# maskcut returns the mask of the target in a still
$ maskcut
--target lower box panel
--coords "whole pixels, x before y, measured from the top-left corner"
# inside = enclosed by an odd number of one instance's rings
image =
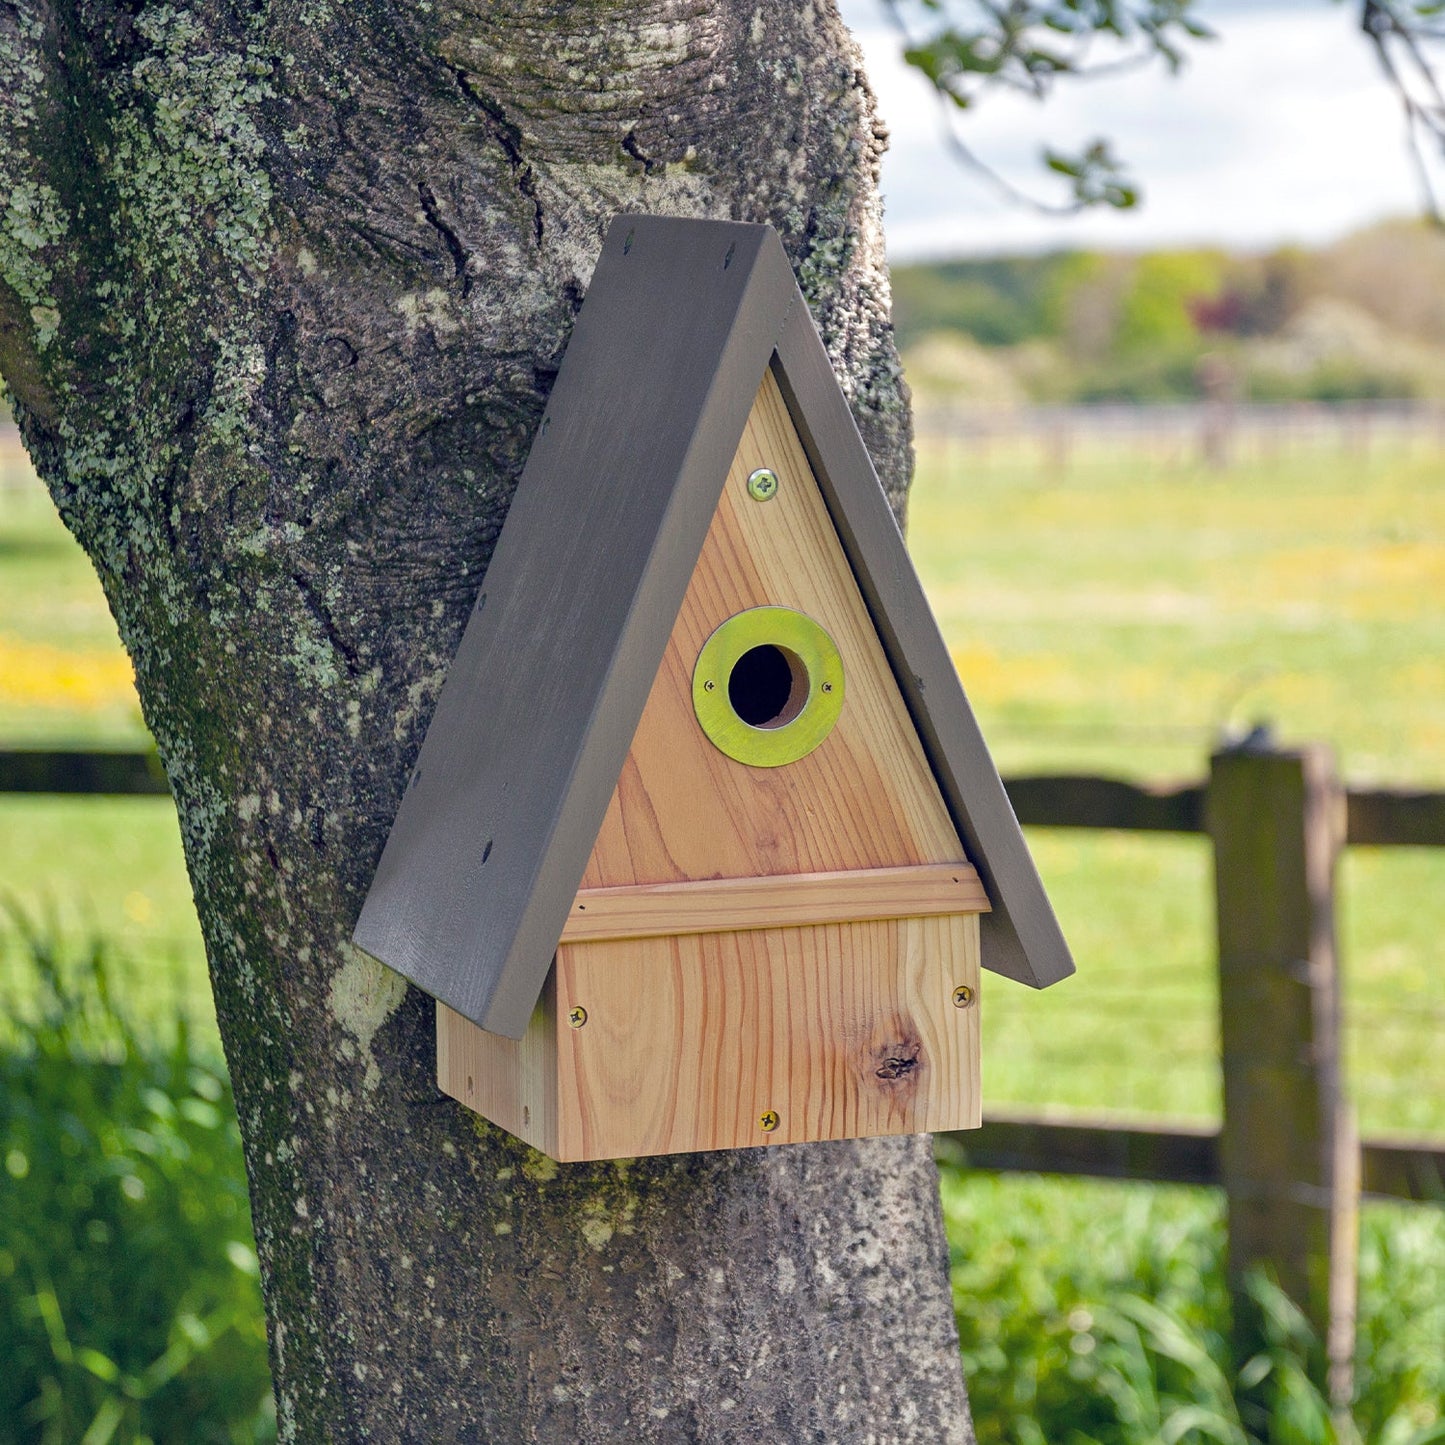
[[[977,1127],[980,1117],[978,915],[967,914],[562,944],[540,1004],[522,1041],[492,1035],[438,1004],[438,1079],[443,1091],[562,1162]]]

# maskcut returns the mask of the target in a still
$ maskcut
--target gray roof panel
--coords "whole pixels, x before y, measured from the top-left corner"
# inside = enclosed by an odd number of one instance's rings
[[[954,818],[993,899],[984,964],[1041,986],[1072,970],[1065,946],[868,459],[775,233],[765,226],[622,215],[612,224],[529,459],[355,930],[356,943],[485,1029],[520,1038],[532,1012],[663,654],[764,370],[773,362]]]

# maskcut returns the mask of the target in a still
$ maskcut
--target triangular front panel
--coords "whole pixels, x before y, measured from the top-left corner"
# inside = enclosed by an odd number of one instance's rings
[[[965,861],[965,856],[773,375],[766,371],[583,881],[582,890],[712,879],[827,873]],[[694,670],[707,639],[728,619],[760,606],[794,609],[820,625],[836,645],[845,671],[844,698],[834,727],[813,751],[782,766],[753,767],[724,754],[705,735],[694,709]],[[779,481],[764,501],[749,495],[748,477],[767,468]]]

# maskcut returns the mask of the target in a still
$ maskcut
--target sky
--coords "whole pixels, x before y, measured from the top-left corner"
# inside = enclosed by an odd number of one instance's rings
[[[1209,0],[1199,11],[1220,38],[1194,46],[1184,72],[1172,78],[1162,68],[1060,87],[1043,107],[1012,96],[992,96],[963,121],[966,143],[997,168],[1043,195],[1049,187],[1036,158],[1044,141],[1072,151],[1105,135],[1144,191],[1142,206],[1129,213],[1092,212],[1069,218],[1045,217],[1006,202],[952,158],[940,141],[941,110],[927,82],[902,62],[899,35],[887,24],[881,0],[843,0],[842,10],[864,50],[867,69],[893,138],[882,176],[890,256],[895,260],[1043,250],[1075,245],[1140,248],[1199,243],[1258,250],[1286,242],[1322,243],[1384,216],[1419,213],[1420,197],[1406,150],[1401,110],[1358,26],[1358,4],[1329,0]]]

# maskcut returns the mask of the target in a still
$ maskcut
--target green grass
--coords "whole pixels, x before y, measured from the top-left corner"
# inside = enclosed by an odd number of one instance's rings
[[[911,504],[909,543],[1001,770],[1107,770],[1149,777],[1197,774],[1220,729],[1268,718],[1285,739],[1330,741],[1348,778],[1445,784],[1445,495],[1441,452],[1376,452],[1363,459],[1326,448],[1250,462],[1221,472],[1156,462],[1145,453],[1078,447],[1063,481],[1049,481],[1036,450],[994,451],[981,461],[925,444]]]
[[[1219,728],[1271,717],[1286,739],[1324,739],[1336,745],[1347,778],[1445,784],[1445,493],[1436,482],[1445,454],[1307,452],[1215,472],[1079,445],[1062,482],[1047,481],[1036,449],[995,450],[970,462],[924,445],[912,503],[910,544],[990,743],[1004,771],[1083,769],[1139,777],[1199,776]],[[990,977],[986,986],[986,1095],[995,1104],[1213,1119],[1218,1108],[1208,848],[1198,838],[1032,830],[1029,840],[1080,964],[1080,976],[1042,995]],[[98,932],[150,964],[138,1004],[159,1018],[178,994],[188,1017],[214,1037],[203,957],[173,815],[163,799],[0,798],[0,884],[28,908],[50,910],[69,937]],[[1435,1046],[1445,1009],[1430,990],[1445,924],[1445,850],[1352,850],[1343,865],[1341,927],[1352,1079],[1365,1132],[1445,1133],[1445,1051]],[[93,572],[39,491],[0,493],[0,740],[133,746],[145,738],[119,644]],[[109,691],[97,704],[71,676],[99,657]],[[28,673],[4,665],[5,650],[28,659]]]
[[[987,1104],[1217,1120],[1219,1108],[1212,885],[1208,844],[1200,837],[1030,829],[1029,843],[1079,965],[1078,976],[1041,994],[989,975],[984,978],[984,1085]],[[1345,1000],[1345,1038],[1351,1087],[1364,1134],[1445,1135],[1445,1010],[1437,986],[1445,914],[1445,849],[1364,849],[1347,851],[1340,878],[1340,938]]]
[[[162,1021],[174,1016],[178,1006],[201,1038],[217,1043],[203,948],[173,806],[165,797],[99,798],[0,794],[0,891],[34,917],[45,917],[56,936],[75,941],[102,936],[123,958],[146,961],[145,971],[133,971],[122,986],[142,1017]]]
[[[147,961],[124,984],[141,1017],[164,1023],[179,1006],[207,1048],[218,1048],[202,944],[172,805],[166,798],[70,798],[0,794],[0,893],[33,916],[47,918],[59,936],[76,943],[103,936],[123,957]],[[94,571],[59,519],[19,449],[0,440],[0,747],[149,747],[129,664]]]
[[[980,1445],[1154,1445],[1173,1440],[1224,1445],[1351,1445],[1333,1430],[1325,1403],[1303,1373],[1320,1348],[1298,1315],[1262,1281],[1256,1287],[1266,1323],[1265,1338],[1242,1360],[1231,1349],[1222,1261],[1222,1199],[1213,1191],[1092,1182],[987,1177],[945,1167],[943,1200],[964,1363]],[[1424,1445],[1445,1439],[1445,1211],[1371,1205],[1362,1221],[1354,1422],[1366,1445]]]
[[[926,448],[913,506],[912,546],[987,734],[1004,771],[1082,769],[1136,777],[1199,776],[1219,727],[1271,716],[1287,738],[1333,741],[1349,777],[1439,785],[1445,772],[1445,490],[1433,486],[1445,455],[1356,462],[1330,453],[1215,475],[1080,452],[1062,484],[1044,485],[1034,456],[1005,455],[947,474]],[[1168,1438],[1332,1445],[1297,1366],[1311,1348],[1286,1316],[1252,1397],[1261,1419],[1241,1420],[1222,1318],[1218,1199],[1210,1192],[982,1176],[945,1168],[944,1195],[965,1358],[982,1445],[1141,1445]],[[1042,995],[991,977],[985,983],[985,1088],[993,1104],[1212,1119],[1218,1111],[1208,848],[1200,838],[1033,830],[1029,840],[1080,964],[1080,976]],[[48,910],[72,951],[100,933],[132,961],[113,981],[138,1032],[164,1041],[176,1012],[193,1023],[198,1057],[216,1057],[208,987],[174,819],[165,800],[0,798],[0,885],[34,914]],[[1364,1130],[1445,1134],[1445,1063],[1438,940],[1445,922],[1445,850],[1354,850],[1344,862],[1341,923],[1352,1078]],[[90,568],[43,502],[0,493],[0,742],[133,746],[144,739],[109,616]],[[1441,1299],[1445,1297],[1445,1212],[1369,1208],[1362,1247],[1361,1421],[1371,1445],[1424,1445],[1442,1437]],[[15,1000],[0,1051],[27,1047],[14,1020],[38,995],[19,953],[0,951],[0,976]],[[71,1353],[66,1381],[80,1407],[117,1409]],[[143,1350],[123,1367],[134,1393],[145,1385]],[[99,674],[94,697],[67,667],[71,658]]]
[[[115,964],[104,944],[63,955],[52,932],[12,914],[0,917],[0,955],[6,964],[0,998],[8,1028],[0,1046],[0,1403],[0,1440],[28,1445],[97,1445],[256,1445],[275,1436],[258,1276],[235,1111],[225,1070],[213,1048],[197,1046],[183,1023],[137,1022],[117,999]]]
[[[143,747],[148,738],[132,682],[132,671],[92,567],[61,524],[46,494],[27,480],[28,466],[0,439],[0,740],[5,745],[49,745],[60,739],[79,745]]]

